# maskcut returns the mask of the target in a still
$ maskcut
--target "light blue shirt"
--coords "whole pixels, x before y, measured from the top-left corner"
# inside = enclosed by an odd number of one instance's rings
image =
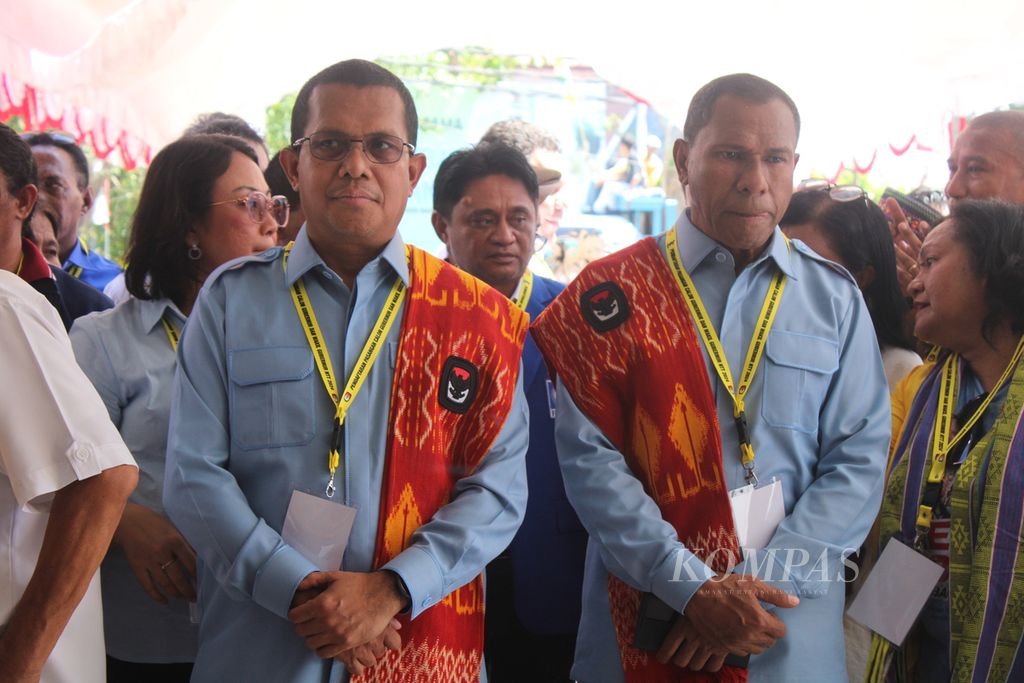
[[[778,228],[764,253],[737,275],[730,252],[700,231],[683,214],[676,227],[683,264],[691,276],[722,341],[734,379],[738,376],[771,278],[777,266],[789,277],[760,367],[746,396],[746,410],[760,480],[781,479],[787,514],[767,548],[777,552],[756,554],[757,569],[741,563],[734,571],[756,575],[802,598],[798,608],[775,610],[787,626],[787,635],[762,655],[750,658],[751,681],[846,681],[842,620],[844,593],[842,556],[859,548],[879,509],[890,430],[889,399],[878,347],[867,310],[853,279],[794,240],[790,250]],[[692,594],[714,573],[683,546],[615,448],[579,410],[566,391],[559,391],[556,437],[567,493],[591,537],[584,586],[584,606],[572,677],[586,683],[607,683],[624,680],[607,598],[607,571],[683,612]],[[731,400],[704,352],[716,400],[722,439],[724,473],[730,489],[745,485]],[[666,239],[658,238],[664,255]]]
[[[206,281],[181,342],[170,429],[164,501],[169,514],[200,556],[200,642],[193,682],[241,680],[304,682],[339,681],[345,673],[341,664],[321,661],[295,632],[287,616],[296,586],[316,567],[279,537],[292,490],[298,488],[322,497],[328,479],[327,454],[335,408],[320,379],[290,295],[290,284],[302,277],[326,341],[339,385],[345,383],[397,275],[410,283],[403,242],[398,234],[358,275],[352,291],[323,263],[303,229],[298,235],[284,274],[281,248],[230,263]],[[502,431],[479,467],[458,483],[451,500],[414,534],[410,546],[384,566],[400,574],[411,594],[412,619],[476,576],[511,540],[522,519],[526,502],[525,452],[528,440],[528,411],[520,385]],[[359,509],[342,564],[346,571],[369,571],[373,566],[386,446],[389,435],[389,410],[400,325],[395,325],[386,337],[386,346],[352,405],[345,424],[343,453],[334,500]]]
[[[139,465],[139,482],[129,500],[163,515],[162,496],[168,425],[176,360],[160,318],[166,314],[181,328],[186,320],[173,303],[166,299],[151,301],[132,298],[121,306],[77,319],[70,333],[71,342],[78,362],[100,395],[113,422]],[[190,621],[189,604],[172,598],[165,607],[146,594],[131,568],[122,549],[114,543],[103,561],[101,572],[106,649],[111,656],[126,661],[156,663],[189,662],[194,659],[197,646],[197,626]]]

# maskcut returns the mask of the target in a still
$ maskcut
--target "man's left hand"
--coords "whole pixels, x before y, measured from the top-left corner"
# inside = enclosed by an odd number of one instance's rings
[[[343,663],[351,675],[360,676],[369,668],[373,666],[386,655],[387,650],[400,651],[402,644],[398,631],[401,627],[400,623],[393,619],[382,634],[363,645],[341,653],[334,658]]]
[[[385,570],[366,573],[333,571],[312,573],[299,584],[297,592],[320,588],[324,588],[318,596],[292,609],[287,616],[296,626],[296,632],[305,639],[308,647],[323,658],[332,658],[365,644],[381,635],[394,617],[403,608],[403,602],[397,591],[394,574]]]
[[[686,616],[679,614],[656,654],[657,661],[664,663],[670,662],[675,666],[696,671],[716,672],[720,670],[728,653],[722,650],[712,648],[702,641],[700,635]]]

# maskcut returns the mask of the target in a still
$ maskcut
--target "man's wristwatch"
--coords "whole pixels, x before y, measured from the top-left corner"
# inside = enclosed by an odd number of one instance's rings
[[[398,594],[402,601],[402,608],[399,612],[403,613],[407,612],[411,606],[411,595],[404,581],[398,573],[390,570],[384,570],[389,572],[394,577],[395,587]]]

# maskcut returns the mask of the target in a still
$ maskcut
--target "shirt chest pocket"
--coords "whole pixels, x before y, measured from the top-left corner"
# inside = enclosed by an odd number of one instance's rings
[[[818,429],[818,417],[832,376],[838,367],[839,351],[838,343],[830,339],[780,330],[770,332],[765,352],[765,364],[764,393],[761,401],[763,418],[771,427],[784,428],[813,434]]]
[[[312,354],[307,347],[292,347],[247,348],[230,352],[228,371],[230,383],[230,424],[232,443],[240,449],[248,450],[305,445],[313,439],[316,427],[314,399],[315,377]]]

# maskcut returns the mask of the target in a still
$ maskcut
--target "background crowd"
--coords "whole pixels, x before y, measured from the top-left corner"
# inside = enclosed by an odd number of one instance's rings
[[[694,95],[681,140],[624,141],[606,169],[595,173],[589,201],[597,213],[653,192],[674,172],[685,191],[684,209],[668,231],[608,255],[606,248],[570,267],[539,255],[565,213],[562,147],[540,122],[502,121],[438,163],[416,152],[417,107],[400,79],[378,65],[351,59],[320,71],[300,89],[291,117],[291,145],[273,150],[240,117],[205,114],[151,160],[132,222],[124,266],[101,255],[77,233],[94,200],[86,157],[74,139],[58,131],[18,134],[0,123],[0,366],[7,386],[0,422],[0,587],[0,681],[447,680],[533,681],[826,680],[1023,680],[1024,496],[1024,112],[992,112],[973,119],[950,150],[947,215],[897,192],[876,204],[861,187],[794,178],[800,128],[798,106],[776,85],[745,73],[716,78]],[[943,570],[905,641],[895,643],[843,614],[890,543],[901,543]],[[776,487],[785,510],[763,545],[749,549],[728,501],[747,486]],[[427,165],[434,166],[432,227],[444,248],[434,256],[405,243],[396,228]],[[827,576],[816,578],[813,564],[774,566],[781,552],[825,559]]]

